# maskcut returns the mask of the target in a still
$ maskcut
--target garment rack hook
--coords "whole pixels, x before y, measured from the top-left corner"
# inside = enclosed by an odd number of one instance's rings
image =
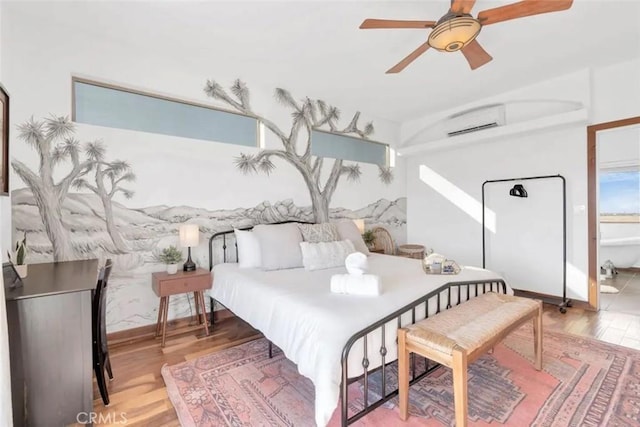
[[[522,184],[516,184],[510,189],[509,193],[511,196],[524,198],[528,197],[528,194]]]

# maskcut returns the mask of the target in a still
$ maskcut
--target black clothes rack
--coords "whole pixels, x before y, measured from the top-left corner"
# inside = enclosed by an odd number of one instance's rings
[[[553,304],[557,304],[561,313],[566,313],[566,308],[571,306],[571,300],[568,299],[566,294],[567,278],[567,270],[566,266],[567,256],[567,240],[566,223],[567,219],[566,210],[566,180],[561,174],[556,175],[549,175],[491,180],[485,181],[482,185],[482,266],[486,269],[486,257],[485,202],[485,188],[487,184],[520,181],[538,180],[547,179],[560,179],[562,184],[562,218],[563,252],[563,262],[562,266],[563,276],[562,298],[560,302],[557,301],[557,297],[536,294],[536,298],[542,299],[546,302]],[[517,184],[511,190],[508,196],[523,197],[528,197],[527,193],[522,184]]]

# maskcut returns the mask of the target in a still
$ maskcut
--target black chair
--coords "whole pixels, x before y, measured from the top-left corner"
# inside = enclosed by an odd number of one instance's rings
[[[106,302],[107,286],[112,266],[112,262],[109,258],[100,270],[96,289],[93,297],[92,310],[92,325],[93,347],[93,366],[98,386],[105,406],[109,404],[109,398],[105,380],[104,370],[106,370],[110,380],[114,379],[110,363],[106,331],[105,317],[106,311]]]

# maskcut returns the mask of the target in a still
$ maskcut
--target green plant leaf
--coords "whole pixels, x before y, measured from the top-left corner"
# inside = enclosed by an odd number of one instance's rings
[[[372,230],[367,230],[362,234],[363,242],[364,240],[365,244],[370,245],[374,243],[376,239],[375,236],[375,235]]]
[[[154,258],[159,262],[166,264],[173,264],[181,262],[184,258],[182,253],[176,246],[172,245],[159,252],[154,254]]]

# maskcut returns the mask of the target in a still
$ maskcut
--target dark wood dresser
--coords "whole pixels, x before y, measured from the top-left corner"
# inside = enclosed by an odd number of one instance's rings
[[[12,289],[8,286],[14,281],[4,275],[8,325],[14,426],[61,426],[76,423],[78,414],[92,411],[93,392],[92,373],[92,295],[97,283],[98,267],[97,259],[65,262],[28,265],[28,276],[22,280],[23,285]]]

